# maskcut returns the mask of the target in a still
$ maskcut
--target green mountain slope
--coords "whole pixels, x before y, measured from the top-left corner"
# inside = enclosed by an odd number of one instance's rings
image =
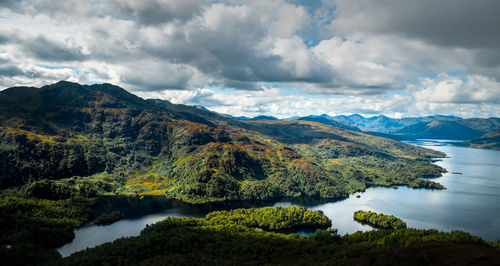
[[[406,185],[414,187],[443,188],[438,183],[418,178],[439,176],[444,170],[432,164],[430,158],[444,156],[442,153],[386,139],[310,121],[234,120],[199,108],[174,104],[160,100],[144,100],[118,87],[108,84],[86,86],[67,82],[60,82],[39,89],[26,87],[10,88],[0,92],[0,183],[1,187],[25,186],[29,195],[46,198],[65,198],[76,194],[87,196],[102,194],[148,194],[161,195],[196,202],[244,199],[276,199],[284,197],[303,197],[338,198],[370,186],[383,186]]]
[[[490,118],[486,119],[480,118],[468,118],[470,119],[450,120],[436,120],[428,122],[424,122],[408,126],[400,130],[394,132],[391,134],[403,136],[414,139],[421,138],[448,139],[467,140],[475,138],[487,133],[500,129],[500,119],[496,118]]]
[[[452,139],[456,139],[460,140],[465,139],[470,139],[481,135],[483,132],[477,129],[475,129],[463,124],[462,122],[452,121],[433,121],[431,122],[425,122],[416,124],[409,126],[395,132],[392,134],[399,135],[403,135],[408,136],[414,138],[423,138]]]
[[[337,127],[351,130],[356,131],[361,131],[359,128],[351,124],[344,122],[340,122],[332,119],[327,115],[323,114],[325,115],[316,116],[312,115],[304,117],[300,117],[292,120],[297,120],[312,121],[317,122],[335,127]]]
[[[478,148],[500,150],[500,130],[496,130],[498,131],[488,133],[481,136],[468,141],[463,142],[459,144],[460,146]]]

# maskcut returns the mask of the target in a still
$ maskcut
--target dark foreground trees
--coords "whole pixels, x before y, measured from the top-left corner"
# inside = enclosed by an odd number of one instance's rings
[[[74,239],[74,228],[81,226],[90,219],[90,201],[85,198],[78,197],[61,200],[52,200],[28,198],[15,193],[2,192],[0,195],[0,226],[1,230],[0,239],[0,256],[2,260],[0,264],[5,265],[34,265],[59,259],[61,255],[54,249]]]
[[[333,230],[326,231],[318,229],[314,235],[285,234],[265,231],[286,228],[297,228],[308,225],[318,228],[328,227],[331,223],[321,212],[308,210],[300,207],[273,207],[258,209],[239,209],[231,211],[214,212],[207,215],[206,219],[188,218],[169,218],[145,228],[139,236],[119,239],[72,255],[62,259],[55,248],[73,239],[73,228],[84,223],[90,219],[89,204],[88,200],[77,198],[56,201],[25,198],[15,194],[3,193],[0,196],[0,224],[2,228],[0,251],[1,265],[161,265],[169,264],[182,265],[257,265],[270,264],[274,265],[361,264],[414,264],[419,261],[418,255],[424,251],[429,255],[425,258],[431,264],[438,264],[442,262],[439,257],[435,258],[433,254],[453,258],[459,249],[461,257],[456,263],[474,259],[477,254],[484,254],[480,260],[486,264],[491,264],[500,260],[500,251],[477,237],[458,231],[447,233],[431,230],[404,229],[361,232],[343,236],[336,235]],[[428,240],[440,241],[434,244]]]
[[[210,220],[191,218],[176,218],[172,217],[144,229],[139,236],[119,239],[111,243],[76,253],[62,260],[57,261],[55,265],[225,265],[334,265],[341,264],[366,265],[375,264],[406,265],[421,264],[419,255],[423,252],[428,255],[423,262],[430,264],[442,264],[442,256],[453,257],[457,250],[464,249],[461,260],[456,262],[471,261],[479,253],[484,254],[480,262],[493,263],[500,258],[500,252],[470,234],[458,231],[445,233],[434,230],[403,229],[393,230],[378,230],[367,232],[359,232],[349,235],[339,236],[320,229],[314,235],[284,234],[263,231],[236,224],[232,222],[213,224]],[[416,244],[420,245],[417,253],[412,249]],[[425,252],[430,247],[432,252]],[[447,247],[440,249],[441,244]],[[426,242],[433,239],[436,242]]]

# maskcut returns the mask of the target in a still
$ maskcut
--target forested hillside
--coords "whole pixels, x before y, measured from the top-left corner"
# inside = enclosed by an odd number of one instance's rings
[[[159,195],[195,202],[243,199],[276,199],[284,197],[340,198],[369,186],[392,186],[405,185],[422,188],[443,188],[439,183],[418,178],[439,176],[444,170],[432,164],[430,158],[445,156],[442,153],[311,121],[277,121],[265,120],[243,121],[223,117],[209,111],[159,100],[144,100],[119,87],[108,84],[87,85],[65,82],[61,82],[41,88],[15,87],[0,91],[0,183],[3,188],[23,186],[29,196],[51,199],[63,199],[78,195],[89,197],[102,194]]]
[[[468,141],[463,142],[459,144],[460,146],[476,148],[482,148],[487,149],[500,150],[500,129],[493,132],[488,133],[481,136]]]

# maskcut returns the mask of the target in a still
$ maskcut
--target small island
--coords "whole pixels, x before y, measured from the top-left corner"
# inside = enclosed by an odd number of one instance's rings
[[[353,216],[354,220],[364,224],[367,224],[376,228],[385,229],[399,229],[406,228],[406,223],[400,219],[392,215],[385,215],[385,214],[368,211],[359,210],[355,212]]]
[[[109,225],[114,223],[118,221],[124,217],[124,215],[119,211],[115,211],[109,214],[107,213],[102,214],[95,219],[94,223],[101,226],[105,225]]]
[[[218,211],[212,212],[206,215],[206,219],[207,223],[212,225],[229,224],[233,224],[240,225],[251,228],[259,228],[267,231],[280,232],[303,230],[309,230],[324,229],[328,228],[332,225],[332,221],[321,211],[316,211],[310,210],[304,207],[263,207],[265,208],[253,209],[245,209],[241,208],[228,211]]]

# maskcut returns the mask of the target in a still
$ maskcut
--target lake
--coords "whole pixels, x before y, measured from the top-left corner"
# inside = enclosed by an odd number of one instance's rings
[[[217,204],[194,206],[177,201],[155,197],[135,198],[105,198],[101,204],[101,212],[105,210],[120,210],[127,217],[109,226],[100,226],[89,224],[75,230],[75,239],[58,250],[64,257],[85,248],[91,247],[123,237],[138,235],[145,226],[159,221],[167,217],[202,217],[210,211],[243,207],[281,206],[300,205],[315,210],[322,210],[333,222],[333,227],[337,228],[339,234],[352,233],[359,230],[373,230],[370,226],[357,223],[352,218],[354,212],[361,209],[395,215],[405,221],[409,227],[425,229],[434,228],[443,231],[462,230],[491,241],[500,240],[500,151],[486,150],[451,146],[452,141],[434,140],[418,140],[409,143],[445,152],[449,156],[436,163],[449,171],[441,177],[434,180],[444,185],[448,189],[442,190],[413,189],[406,187],[399,187],[398,189],[377,187],[368,189],[364,192],[355,194],[344,200],[326,203],[310,202],[247,203]]]

